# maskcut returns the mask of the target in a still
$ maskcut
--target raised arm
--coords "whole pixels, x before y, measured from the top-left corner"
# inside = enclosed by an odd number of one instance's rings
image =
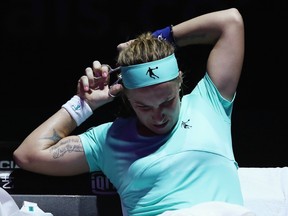
[[[58,111],[38,127],[30,134],[27,137],[14,152],[14,159],[19,166],[25,170],[48,175],[63,176],[74,175],[84,173],[89,171],[89,169],[80,139],[78,136],[69,136],[75,128],[91,115],[93,111],[104,104],[113,100],[108,93],[115,90],[108,87],[107,83],[109,82],[108,71],[107,66],[101,64],[97,61],[93,62],[93,67],[89,67],[85,70],[86,74],[79,79],[77,90],[77,94],[73,97]],[[103,78],[95,80],[95,76]],[[117,89],[119,86],[113,86]]]
[[[34,172],[43,174],[61,176],[79,174],[89,169],[86,163],[82,146],[80,140],[77,136],[68,136],[76,127],[76,122],[71,117],[69,113],[63,108],[61,109],[38,127],[26,138],[14,152],[13,156],[16,163],[23,169]]]
[[[242,69],[242,67],[244,56],[244,26],[242,17],[238,10],[234,8],[208,13],[181,23],[173,27],[173,34],[176,45],[180,47],[195,44],[214,44],[209,56],[207,63],[207,71],[212,80],[217,87],[223,97],[229,100],[231,100],[236,90]]]

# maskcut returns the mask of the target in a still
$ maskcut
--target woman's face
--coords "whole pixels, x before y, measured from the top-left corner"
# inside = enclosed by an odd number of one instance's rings
[[[127,97],[138,118],[140,122],[138,129],[140,134],[145,135],[164,134],[172,130],[176,123],[177,123],[180,110],[179,82],[175,81],[172,81],[150,86],[137,89],[127,90]]]

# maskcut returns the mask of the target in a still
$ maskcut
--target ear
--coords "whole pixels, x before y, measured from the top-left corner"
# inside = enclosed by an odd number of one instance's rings
[[[180,82],[179,81],[179,86],[180,88],[183,82],[183,74],[181,70],[179,70],[179,76],[178,74]]]

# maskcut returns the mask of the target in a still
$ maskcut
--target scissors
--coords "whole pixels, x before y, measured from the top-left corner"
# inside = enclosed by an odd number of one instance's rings
[[[120,71],[121,67],[122,66],[119,66],[115,68],[113,68],[109,65],[106,64],[104,65],[108,67],[108,74],[110,75],[114,73],[115,72]],[[117,79],[112,85],[119,83],[122,79],[121,73],[119,74],[117,74]],[[93,78],[97,80],[103,78],[100,76],[99,77],[95,77]]]

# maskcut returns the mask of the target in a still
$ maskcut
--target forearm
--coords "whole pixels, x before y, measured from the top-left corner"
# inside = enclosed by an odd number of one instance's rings
[[[109,86],[108,66],[102,64],[98,61],[94,61],[92,67],[88,67],[84,70],[86,75],[81,76],[77,83],[77,95],[75,95],[62,106],[58,111],[29,134],[14,152],[13,155],[15,161],[18,166],[26,170],[39,173],[51,175],[71,175],[80,174],[85,172],[89,172],[89,168],[82,143],[79,136],[75,135],[70,135],[76,127],[83,123],[88,118],[92,115],[94,110],[109,102],[113,101],[113,97],[108,94],[116,94],[121,90],[120,85]],[[96,75],[98,79],[94,79]]]
[[[24,145],[26,142],[28,146],[30,142],[34,146],[36,141],[42,144],[38,146],[39,149],[44,150],[55,144],[60,140],[65,137],[66,137],[71,134],[73,130],[77,127],[77,125],[75,121],[67,111],[63,108],[62,108],[58,111],[39,126],[23,141]]]
[[[14,159],[18,166],[26,170],[39,173],[58,176],[79,174],[89,170],[87,163],[84,156],[84,151],[79,136],[69,136],[76,127],[77,125],[75,121],[65,109],[62,108],[34,130],[29,135],[14,152]]]
[[[61,109],[44,122],[28,135],[14,153],[14,156],[21,159],[37,154],[42,151],[48,150],[52,146],[56,144],[63,138],[69,135],[76,127],[76,123],[67,111],[63,107]]]
[[[21,145],[21,148],[35,149],[37,151],[39,151],[47,149],[51,146],[56,144],[60,140],[65,137],[71,134],[72,131],[89,117],[91,116],[93,112],[87,103],[82,99],[78,96],[75,95],[69,100],[64,104],[63,104],[61,109],[44,122],[39,126],[25,139]],[[35,143],[40,143],[36,146]]]
[[[198,44],[214,44],[220,37],[226,29],[231,19],[235,19],[235,14],[237,14],[237,10],[233,9],[224,10],[213,12],[196,17],[173,26],[173,34],[176,45],[180,47],[189,45]]]

